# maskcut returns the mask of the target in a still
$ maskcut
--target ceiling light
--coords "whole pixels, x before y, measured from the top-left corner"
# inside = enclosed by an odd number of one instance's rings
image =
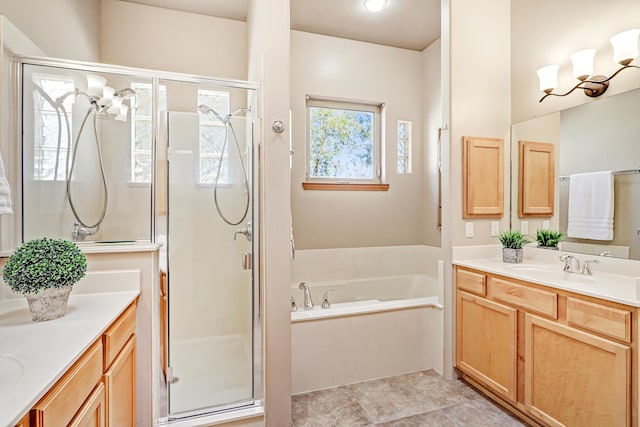
[[[365,8],[371,12],[377,12],[382,10],[385,6],[387,2],[387,0],[364,0],[364,4]]]

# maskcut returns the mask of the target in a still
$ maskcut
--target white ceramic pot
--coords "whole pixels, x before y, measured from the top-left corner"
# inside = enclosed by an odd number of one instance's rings
[[[58,288],[50,288],[39,292],[35,294],[25,294],[31,313],[33,321],[45,321],[59,318],[65,315],[69,296],[72,289],[71,285]]]

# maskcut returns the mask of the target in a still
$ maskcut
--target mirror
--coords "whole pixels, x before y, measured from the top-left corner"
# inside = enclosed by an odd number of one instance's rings
[[[640,101],[640,88],[620,94],[512,125],[512,210],[511,214],[512,228],[521,229],[521,221],[528,221],[529,235],[534,235],[537,228],[552,228],[567,233],[568,198],[571,174],[601,171],[614,171],[614,240],[595,240],[566,237],[560,246],[562,250],[595,255],[603,254],[623,258],[640,260],[640,173],[636,173],[640,166],[640,148],[637,143],[640,138],[640,122],[637,118]],[[556,144],[555,191],[554,216],[546,218],[521,218],[518,214],[518,143],[523,140]]]
[[[440,232],[438,228],[438,128],[441,124],[440,85],[439,1],[414,0],[393,4],[377,14],[368,13],[361,5],[340,1],[320,2],[297,0],[291,2],[291,86],[290,97],[292,128],[292,226],[296,249],[315,249],[415,245],[440,246]],[[388,191],[361,191],[363,187],[346,191],[322,191],[303,189],[307,167],[307,97],[334,101],[339,100],[361,105],[368,104],[382,105],[383,139],[382,146],[381,183],[389,185]],[[399,172],[401,153],[401,123],[410,123],[411,173]],[[399,35],[407,35],[411,39],[421,38],[427,28],[432,34],[411,45],[401,44]]]

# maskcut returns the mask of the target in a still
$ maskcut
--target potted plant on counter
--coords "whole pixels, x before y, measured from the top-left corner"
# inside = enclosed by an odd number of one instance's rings
[[[522,262],[523,248],[524,245],[532,241],[518,230],[507,230],[499,234],[498,238],[502,244],[503,248],[503,261],[509,263],[518,263]]]
[[[544,248],[558,250],[558,245],[564,236],[564,234],[559,231],[552,230],[546,229],[538,229],[536,232],[536,239],[539,248]]]
[[[86,257],[74,243],[61,239],[53,239],[44,237],[28,241],[19,246],[9,258],[3,269],[2,276],[7,285],[15,292],[24,295],[28,302],[33,321],[42,321],[55,319],[65,315],[68,298],[74,284],[78,282],[85,274],[87,266]]]

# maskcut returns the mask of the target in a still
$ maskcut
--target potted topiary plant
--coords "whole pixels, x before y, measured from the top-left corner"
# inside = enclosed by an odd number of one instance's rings
[[[499,234],[498,238],[503,246],[503,261],[510,263],[518,263],[522,262],[523,248],[524,245],[532,241],[518,230],[507,230]]]
[[[558,250],[558,245],[564,236],[564,234],[559,231],[552,230],[546,229],[538,229],[536,232],[536,239],[539,248],[544,248]]]
[[[87,266],[86,257],[75,244],[67,240],[46,238],[32,239],[22,244],[9,258],[3,269],[2,276],[4,280],[14,292],[24,295],[28,302],[33,321],[42,321],[54,319],[61,317],[65,314],[68,298],[73,285],[79,281],[85,274]]]

